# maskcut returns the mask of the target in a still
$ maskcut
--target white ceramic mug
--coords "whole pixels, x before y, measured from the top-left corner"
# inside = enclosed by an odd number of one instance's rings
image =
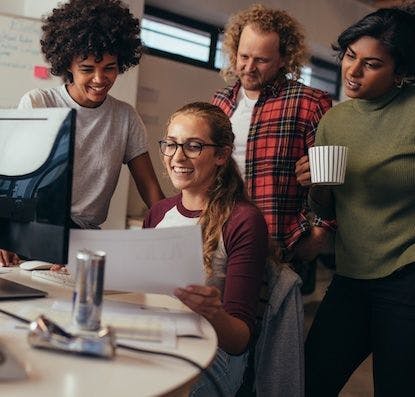
[[[333,185],[344,184],[347,160],[348,148],[344,146],[316,146],[308,149],[310,167],[311,179],[312,184]]]

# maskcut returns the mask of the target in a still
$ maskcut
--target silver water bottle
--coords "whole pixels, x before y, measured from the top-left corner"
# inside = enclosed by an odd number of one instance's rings
[[[104,274],[106,253],[102,251],[90,251],[85,249],[78,251],[76,257],[77,263],[76,278],[73,296],[73,303],[72,320],[75,326],[79,329],[93,331],[99,329],[101,324],[101,316],[103,300]]]

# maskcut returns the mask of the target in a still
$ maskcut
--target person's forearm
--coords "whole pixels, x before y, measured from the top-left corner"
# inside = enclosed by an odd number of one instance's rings
[[[245,322],[229,314],[222,309],[212,319],[208,319],[214,328],[217,334],[219,347],[228,353],[233,354],[241,354],[247,347],[250,337],[250,330]]]
[[[330,220],[335,218],[334,204],[332,192],[330,187],[326,186],[320,186],[314,185],[310,187],[309,194],[309,202],[313,211],[319,216],[325,219]]]
[[[309,193],[311,197],[314,202],[321,206],[330,206],[331,204],[332,197],[330,188],[323,186],[314,185],[310,187]]]
[[[159,184],[151,162],[149,154],[147,152],[132,159],[128,164],[131,174],[135,182],[138,191],[141,197],[147,206],[149,209],[150,207],[165,197]]]
[[[331,252],[332,248],[333,241],[333,237],[332,232],[325,228],[317,226],[313,226],[310,230],[310,234],[304,237],[298,241],[294,248],[293,253],[296,260],[311,262],[318,254],[324,253]]]
[[[165,198],[165,197],[158,183],[153,183],[155,184],[150,185],[148,189],[138,189],[141,196],[144,202],[147,206],[149,208],[156,203],[161,200]]]

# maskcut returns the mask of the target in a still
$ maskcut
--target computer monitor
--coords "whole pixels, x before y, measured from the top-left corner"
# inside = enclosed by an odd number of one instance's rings
[[[75,121],[75,111],[67,108],[23,109],[0,109],[0,248],[14,252],[25,259],[36,259],[56,263],[67,263],[70,217]]]

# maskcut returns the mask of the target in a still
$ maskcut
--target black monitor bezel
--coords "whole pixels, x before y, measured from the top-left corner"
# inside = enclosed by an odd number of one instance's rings
[[[48,158],[37,171],[48,168],[47,162],[54,154],[57,148],[57,143],[64,133],[69,133],[69,146],[67,162],[67,166],[65,172],[66,179],[64,183],[67,188],[66,191],[63,225],[54,225],[44,224],[36,222],[20,222],[10,219],[0,218],[0,248],[15,252],[24,259],[35,259],[55,263],[65,264],[68,260],[69,239],[71,220],[71,210],[72,188],[75,136],[76,109],[66,109],[68,113],[61,125],[56,139]],[[54,234],[53,230],[54,226],[56,227],[56,232],[61,234],[61,247],[56,247],[52,245],[47,241],[50,236]],[[2,230],[6,224],[12,232],[7,236],[1,236]],[[6,179],[12,180],[24,177],[29,177],[36,172],[25,174],[17,177],[7,176]],[[38,247],[30,243],[30,239],[35,233],[38,243]],[[69,121],[69,127],[62,128]],[[0,117],[3,121],[7,117]]]

